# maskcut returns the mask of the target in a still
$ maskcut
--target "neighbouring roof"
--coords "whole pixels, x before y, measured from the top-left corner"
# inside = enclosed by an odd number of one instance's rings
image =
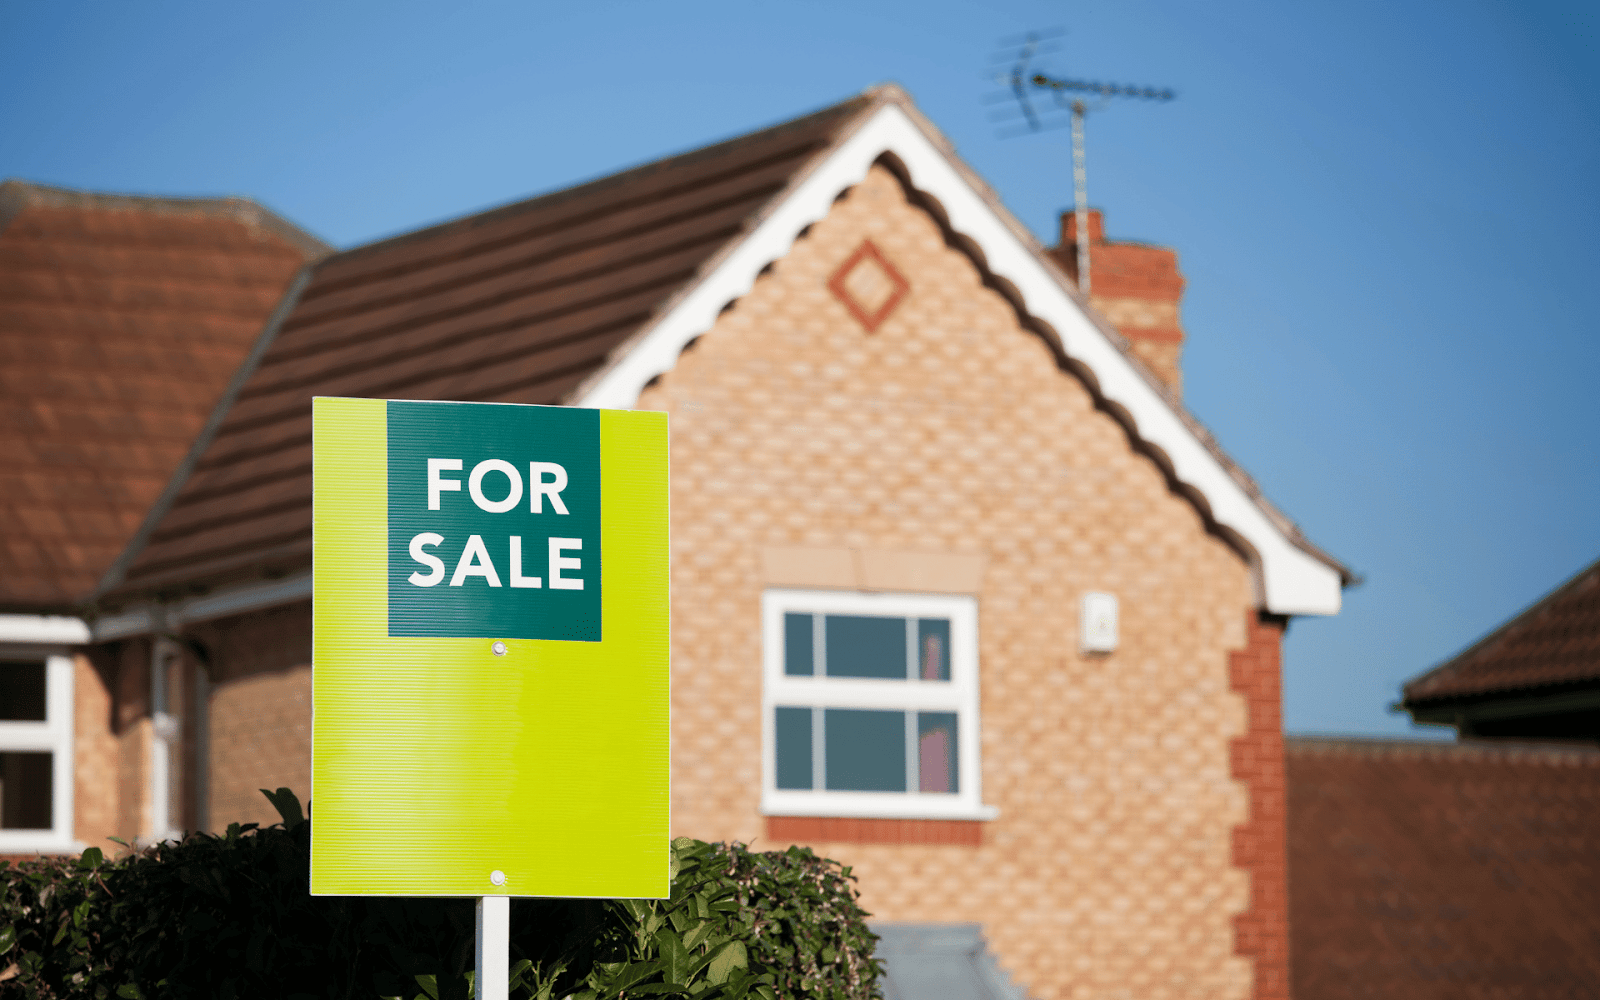
[[[926,924],[873,923],[870,928],[880,937],[874,955],[885,964],[885,976],[880,982],[885,1000],[1026,1000],[1026,991],[1011,981],[984,944],[981,925],[974,923]]]
[[[201,429],[298,268],[330,248],[254,203],[240,199],[168,199],[86,193],[10,180],[0,183],[0,445],[7,463],[0,475],[0,514],[7,528],[0,552],[0,612],[70,612],[85,601],[131,538]]]
[[[1421,1000],[1463,997],[1491,998],[1592,996],[1600,991],[1600,750],[1536,745],[1290,738],[1287,742],[1290,911],[1292,995],[1299,1000]]]
[[[1409,707],[1426,702],[1479,697],[1600,681],[1600,561],[1596,561],[1540,600],[1454,658],[1403,685],[1404,703]]]
[[[223,407],[215,433],[197,442],[192,472],[178,479],[102,586],[104,608],[306,569],[311,555],[310,400],[317,395],[629,406],[648,379],[671,367],[679,352],[778,255],[881,155],[933,149],[931,133],[902,91],[889,85],[788,123],[582,185],[336,255],[320,262],[238,396]],[[1226,485],[1230,502],[1274,550],[1262,558],[1298,562],[1283,574],[1317,577],[1319,608],[1337,607],[1337,587],[1350,573],[1308,544],[1189,416],[1147,375],[1132,374],[1152,426],[1198,456],[1178,472]],[[1055,300],[1067,307],[1077,299],[1045,254],[944,144],[928,160],[955,196],[984,199],[961,219],[1003,234],[989,238],[1048,283]],[[1071,305],[1075,343],[1118,358],[1095,369],[1102,387],[1143,369],[1114,330]],[[886,146],[857,141],[878,125],[902,137]],[[1220,492],[1205,484],[1195,494]]]

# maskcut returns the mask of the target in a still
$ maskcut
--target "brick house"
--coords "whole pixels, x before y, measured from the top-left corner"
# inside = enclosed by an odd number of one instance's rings
[[[254,203],[240,199],[168,199],[87,193],[10,180],[0,185],[0,431],[7,467],[0,474],[0,510],[6,530],[0,561],[0,853],[63,849],[113,833],[117,782],[143,782],[143,776],[119,771],[114,748],[127,730],[107,720],[109,674],[97,674],[90,659],[72,652],[91,637],[82,618],[103,578],[126,548],[215,408],[298,269],[331,248]]]
[[[325,258],[288,297],[166,497],[100,590],[84,659],[144,747],[167,739],[180,778],[152,805],[152,787],[121,787],[116,825],[77,827],[82,841],[271,817],[256,788],[309,786],[310,401],[313,394],[653,408],[671,413],[674,646],[673,828],[681,834],[773,844],[804,842],[855,867],[868,909],[893,926],[978,926],[1000,969],[1031,996],[1287,996],[1284,779],[1279,703],[1279,641],[1291,616],[1336,614],[1348,571],[1308,542],[1181,407],[1179,276],[1171,251],[1106,241],[1094,218],[1094,299],[1084,303],[1055,253],[1037,245],[898,88],[883,87],[796,121],[570,189]],[[167,735],[139,721],[152,671],[168,678]]]

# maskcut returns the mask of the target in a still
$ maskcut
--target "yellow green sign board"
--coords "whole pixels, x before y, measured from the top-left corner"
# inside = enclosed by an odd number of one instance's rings
[[[314,684],[312,893],[331,895],[662,897],[668,895],[668,485],[666,416],[657,412],[317,397],[314,403]]]

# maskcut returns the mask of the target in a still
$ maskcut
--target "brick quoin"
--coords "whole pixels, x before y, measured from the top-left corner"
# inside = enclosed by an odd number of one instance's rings
[[[1249,808],[1247,820],[1233,831],[1233,857],[1235,865],[1249,874],[1249,908],[1235,918],[1235,953],[1251,960],[1253,967],[1252,997],[1256,1000],[1289,1000],[1286,773],[1281,713],[1281,642],[1288,620],[1263,613],[1247,624],[1247,647],[1230,655],[1230,687],[1245,699],[1248,716],[1247,732],[1231,741],[1231,774],[1248,788]]]

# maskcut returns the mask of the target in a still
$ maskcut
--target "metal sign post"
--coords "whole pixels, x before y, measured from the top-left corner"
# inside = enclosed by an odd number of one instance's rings
[[[484,896],[477,899],[476,910],[475,991],[476,1000],[508,1000],[509,944],[509,896]]]

